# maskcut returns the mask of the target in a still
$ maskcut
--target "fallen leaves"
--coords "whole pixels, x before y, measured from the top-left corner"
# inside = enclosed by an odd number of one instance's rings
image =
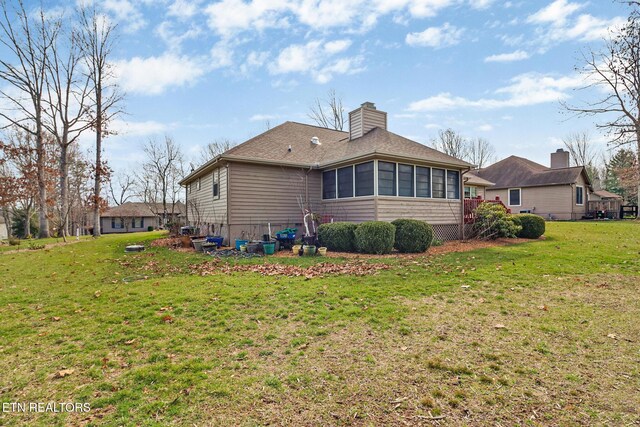
[[[506,329],[506,326],[503,324],[497,324],[493,326],[495,327],[493,328],[498,329]]]
[[[381,270],[387,270],[391,268],[389,265],[378,263],[374,264],[363,262],[349,262],[341,264],[323,262],[307,267],[301,267],[293,265],[277,264],[268,263],[252,265],[233,265],[225,264],[221,265],[215,262],[209,262],[190,266],[191,273],[203,276],[222,273],[226,274],[236,272],[252,272],[267,276],[302,277],[308,280],[317,277],[322,277],[326,275],[349,275],[362,276],[374,274]]]
[[[64,369],[55,373],[53,376],[54,379],[64,378],[65,377],[73,374],[76,371],[73,369]]]

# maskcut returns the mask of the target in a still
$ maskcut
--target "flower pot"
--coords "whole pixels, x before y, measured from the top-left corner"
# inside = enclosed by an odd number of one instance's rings
[[[235,240],[236,250],[241,250],[240,247],[241,245],[245,245],[250,241],[246,240],[237,239]]]
[[[192,242],[197,253],[198,252],[202,252],[203,248],[203,244],[206,243],[206,239],[200,239],[196,240],[192,240]]]
[[[304,246],[303,247],[303,252],[304,256],[310,256],[315,255],[316,251],[316,246],[312,245],[306,245]]]
[[[257,243],[247,243],[246,248],[248,253],[257,253],[259,248],[259,244]]]
[[[223,241],[223,237],[219,236],[210,236],[212,237],[207,237],[207,242],[210,243],[215,243],[218,248],[220,248],[222,245]]]
[[[326,256],[327,250],[327,248],[325,247],[320,247],[319,249],[318,247],[318,252],[320,256]]]
[[[239,246],[239,250],[242,252],[247,252],[247,248],[246,244],[244,244]]]
[[[275,243],[263,243],[263,250],[265,255],[273,255],[275,251]]]
[[[294,255],[298,255],[300,250],[302,247],[302,245],[294,245],[292,248],[292,252]]]

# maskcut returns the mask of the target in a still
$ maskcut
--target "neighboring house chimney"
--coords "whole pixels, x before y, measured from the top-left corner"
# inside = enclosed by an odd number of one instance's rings
[[[551,157],[550,164],[551,169],[565,168],[569,167],[569,152],[564,150],[561,148],[555,152],[551,153]]]
[[[357,109],[349,113],[349,122],[350,140],[351,140],[361,137],[375,127],[379,127],[383,129],[387,129],[387,113],[376,109],[375,104],[371,102],[365,102]]]

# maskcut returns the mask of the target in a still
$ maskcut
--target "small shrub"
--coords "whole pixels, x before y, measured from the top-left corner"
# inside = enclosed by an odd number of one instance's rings
[[[154,227],[152,226],[148,226],[147,229],[148,232],[154,231]]]
[[[515,222],[513,216],[507,214],[505,207],[496,203],[489,203],[483,202],[475,209],[476,221],[474,225],[474,231],[479,238],[486,239],[494,239],[502,237],[512,238],[517,236],[522,227]]]
[[[393,249],[395,238],[395,226],[390,223],[382,221],[368,221],[360,224],[355,231],[355,236],[356,248],[360,253],[375,254],[389,254]]]
[[[321,245],[332,251],[345,252],[354,252],[356,248],[355,245],[355,231],[358,225],[354,223],[344,222],[331,223],[321,224],[318,228],[318,237]]]
[[[28,249],[31,250],[37,250],[44,249],[46,245],[37,243],[34,241],[30,241],[28,245]]]
[[[536,239],[543,235],[545,231],[546,224],[544,219],[538,215],[532,214],[516,214],[518,215],[513,215],[514,221],[521,226],[521,231],[517,235],[518,237],[532,239]]]
[[[420,253],[426,251],[431,245],[433,238],[433,227],[424,221],[409,219],[397,219],[391,223],[396,227],[394,247],[401,253]]]
[[[20,239],[14,237],[10,237],[8,240],[9,245],[12,246],[19,246],[21,242]]]

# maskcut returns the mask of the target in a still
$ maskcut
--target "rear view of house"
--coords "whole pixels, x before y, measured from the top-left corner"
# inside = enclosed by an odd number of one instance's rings
[[[318,215],[324,221],[345,221],[360,222],[370,220],[392,221],[398,218],[413,218],[425,220],[433,225],[438,239],[457,239],[461,234],[464,175],[470,168],[470,164],[408,139],[387,130],[387,114],[368,102],[350,113],[350,127],[348,133],[294,122],[286,122],[227,151],[194,171],[180,182],[186,189],[189,222],[209,232],[222,235],[228,241],[238,238],[257,238],[268,231],[269,223],[273,232],[282,227],[301,227],[304,208]]]
[[[584,166],[569,167],[569,153],[560,149],[551,154],[550,168],[517,156],[511,156],[488,167],[475,172],[479,177],[494,183],[492,187],[486,188],[486,199],[494,199],[498,196],[513,213],[533,213],[551,220],[573,220],[580,219],[588,214],[588,205],[589,195],[592,191],[591,183]]]
[[[103,233],[116,233],[137,232],[160,228],[163,223],[164,209],[161,203],[126,202],[118,206],[109,208],[101,214],[101,229]],[[185,217],[185,205],[179,202],[174,205],[167,205],[166,221],[168,223],[180,221]]]

